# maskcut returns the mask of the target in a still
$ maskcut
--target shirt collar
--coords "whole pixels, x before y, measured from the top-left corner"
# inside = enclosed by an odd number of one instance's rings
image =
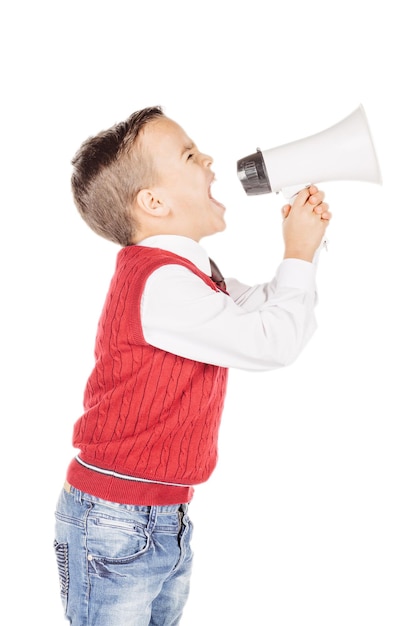
[[[144,239],[136,245],[139,245],[163,249],[188,259],[202,271],[207,275],[211,275],[210,263],[208,255],[205,249],[197,242],[185,236],[173,235],[155,235]]]

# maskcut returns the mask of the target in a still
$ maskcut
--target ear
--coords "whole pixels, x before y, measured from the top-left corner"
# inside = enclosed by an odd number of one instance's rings
[[[148,188],[149,189],[141,189],[138,193],[136,197],[136,204],[140,211],[144,212],[151,216],[158,217],[162,217],[166,215],[169,211],[168,207],[162,200],[156,191],[156,190]]]

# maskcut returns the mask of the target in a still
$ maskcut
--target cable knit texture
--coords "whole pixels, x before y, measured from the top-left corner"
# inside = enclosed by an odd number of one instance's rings
[[[86,386],[84,400],[85,412],[74,426],[73,446],[80,450],[79,460],[73,460],[66,477],[72,485],[97,497],[130,504],[169,504],[191,500],[193,490],[191,486],[206,481],[216,465],[218,432],[226,391],[227,369],[186,359],[150,346],[144,339],[140,317],[140,302],[147,277],[158,267],[171,263],[183,265],[199,276],[211,289],[217,289],[212,280],[187,259],[163,250],[141,246],[130,246],[122,249],[118,254],[116,268],[98,326],[95,350],[95,365]]]

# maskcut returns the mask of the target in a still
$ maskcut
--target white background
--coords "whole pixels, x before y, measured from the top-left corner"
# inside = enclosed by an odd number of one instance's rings
[[[284,201],[280,195],[247,198],[236,176],[236,160],[260,148],[266,149],[316,133],[338,122],[362,103],[369,120],[383,175],[383,186],[356,182],[322,184],[334,216],[329,232],[330,252],[322,255],[319,272],[319,330],[299,360],[288,369],[262,374],[232,371],[220,439],[220,463],[209,482],[197,488],[191,511],[195,524],[195,569],[191,596],[183,621],[184,626],[263,624],[285,626],[413,626],[417,623],[416,468],[416,301],[415,297],[416,167],[415,23],[409,2],[351,1],[347,3],[258,0],[233,2],[159,1],[17,1],[1,8],[1,246],[2,518],[2,611],[10,625],[63,624],[53,550],[54,506],[71,456],[72,425],[80,414],[84,382],[91,368],[95,328],[118,248],[92,234],[74,209],[70,192],[71,157],[84,139],[147,105],[163,104],[166,114],[180,123],[203,151],[212,155],[218,181],[214,194],[227,205],[228,230],[202,243],[226,273],[247,282],[269,280],[282,254],[280,209]]]

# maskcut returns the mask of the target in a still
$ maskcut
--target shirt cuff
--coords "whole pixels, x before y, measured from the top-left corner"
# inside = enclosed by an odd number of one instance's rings
[[[315,264],[299,259],[293,259],[289,258],[282,261],[277,272],[277,278],[280,286],[300,289],[308,291],[315,291],[316,287],[315,283],[317,267]]]

